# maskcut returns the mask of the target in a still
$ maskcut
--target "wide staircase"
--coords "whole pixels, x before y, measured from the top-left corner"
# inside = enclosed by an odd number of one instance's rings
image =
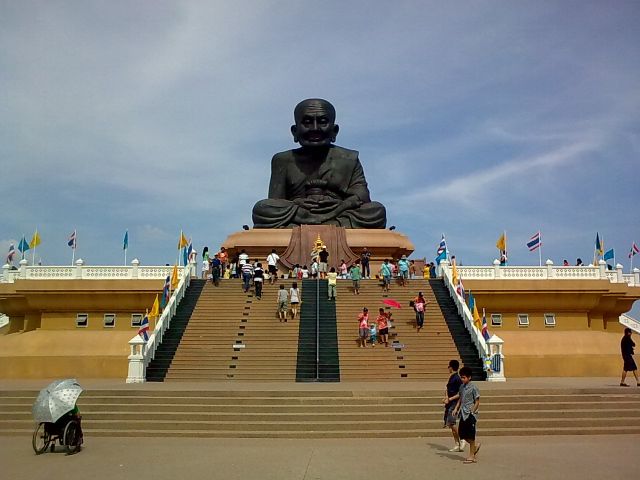
[[[226,390],[222,391],[161,391],[156,388],[150,389],[94,390],[84,392],[77,403],[82,413],[86,444],[96,436],[211,437],[239,438],[244,437],[303,438],[450,437],[450,430],[442,428],[442,388],[403,390],[389,385],[386,391],[350,390],[320,390],[317,384],[303,390],[275,391],[257,389],[253,391]],[[493,435],[622,434],[640,434],[640,388],[622,389],[617,387],[603,388],[509,388],[481,383],[481,404],[478,433],[480,437]],[[26,442],[34,430],[31,408],[38,391],[0,390],[0,435],[22,436]]]
[[[463,364],[472,368],[474,379],[481,380],[485,378],[478,354],[451,299],[442,293],[440,285],[445,292],[442,280],[410,280],[408,287],[401,287],[394,282],[389,293],[383,293],[378,280],[362,280],[360,295],[354,295],[351,280],[338,281],[337,315],[340,359],[340,375],[343,380],[441,380],[448,376],[447,366],[450,359],[460,359]],[[364,306],[368,308],[370,322],[375,320],[381,307],[393,313],[388,346],[367,344],[366,349],[358,346],[358,315]],[[415,327],[415,312],[408,304],[421,290],[428,302],[423,329],[418,333]],[[400,302],[401,308],[387,307],[382,301],[386,298]]]
[[[159,350],[148,370],[148,379],[152,381],[262,380],[295,381],[298,344],[298,319],[280,323],[277,317],[277,291],[279,284],[271,286],[266,282],[261,300],[256,298],[252,287],[249,293],[243,293],[240,279],[227,279],[221,281],[218,287],[200,280],[193,281],[186,295],[194,288],[200,288],[201,292],[190,318],[184,325],[179,321],[175,327],[183,331],[175,334],[177,341],[173,341],[173,320],[166,338],[170,339],[170,348]],[[287,289],[292,285],[288,281]]]

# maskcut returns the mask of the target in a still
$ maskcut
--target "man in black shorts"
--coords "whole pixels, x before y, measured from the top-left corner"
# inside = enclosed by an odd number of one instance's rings
[[[451,452],[463,452],[466,444],[465,440],[461,440],[458,434],[457,419],[453,412],[459,398],[459,392],[462,381],[458,373],[459,365],[459,361],[454,359],[449,362],[448,369],[450,376],[446,386],[446,394],[443,399],[444,409],[444,427],[450,427],[455,443],[454,447],[448,450]]]
[[[270,278],[270,284],[274,284],[277,280],[277,276],[278,272],[277,268],[277,264],[280,258],[277,254],[275,249],[272,249],[271,254],[267,256],[268,271]]]

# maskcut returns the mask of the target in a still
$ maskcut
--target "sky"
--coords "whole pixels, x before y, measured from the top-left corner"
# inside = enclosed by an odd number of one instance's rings
[[[465,265],[488,265],[499,255],[495,244],[502,231],[507,232],[510,265],[538,265],[538,252],[529,252],[524,243],[539,230],[543,233],[542,260],[592,261],[596,231],[628,271],[631,242],[640,243],[640,28],[639,1],[442,2],[438,1],[170,1],[0,1],[0,154],[3,206],[0,210],[0,250],[5,252],[25,234],[28,242],[37,227],[42,240],[35,257],[46,265],[67,265],[73,254],[66,241],[74,229],[78,236],[77,256],[94,265],[123,264],[123,232],[129,230],[128,262],[136,257],[145,265],[174,263],[180,230],[193,239],[196,250],[217,249],[228,235],[251,223],[251,206],[267,196],[272,154],[295,147],[290,132],[294,107],[302,98],[321,97],[335,104],[340,131],[336,144],[359,151],[372,198],[387,206],[388,225],[407,235],[416,247],[413,258],[433,258],[443,232],[451,252]]]

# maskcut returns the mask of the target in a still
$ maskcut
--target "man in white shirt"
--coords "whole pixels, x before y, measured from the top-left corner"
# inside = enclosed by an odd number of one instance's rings
[[[270,278],[270,284],[274,284],[277,280],[278,272],[277,268],[277,264],[280,258],[277,254],[275,249],[272,249],[271,254],[267,255],[268,270]]]

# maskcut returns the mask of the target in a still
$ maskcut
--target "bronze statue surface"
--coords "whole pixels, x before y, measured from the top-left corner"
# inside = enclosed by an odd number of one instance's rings
[[[371,201],[363,169],[358,157],[359,152],[332,145],[340,128],[335,123],[335,109],[328,101],[320,99],[309,99],[301,102],[295,107],[294,115],[296,124],[290,128],[296,142],[300,143],[300,148],[278,153],[272,159],[268,199],[257,202],[253,209],[254,228],[281,228],[309,224],[326,224],[342,226],[348,228],[384,228],[386,224],[386,211],[382,204]]]

